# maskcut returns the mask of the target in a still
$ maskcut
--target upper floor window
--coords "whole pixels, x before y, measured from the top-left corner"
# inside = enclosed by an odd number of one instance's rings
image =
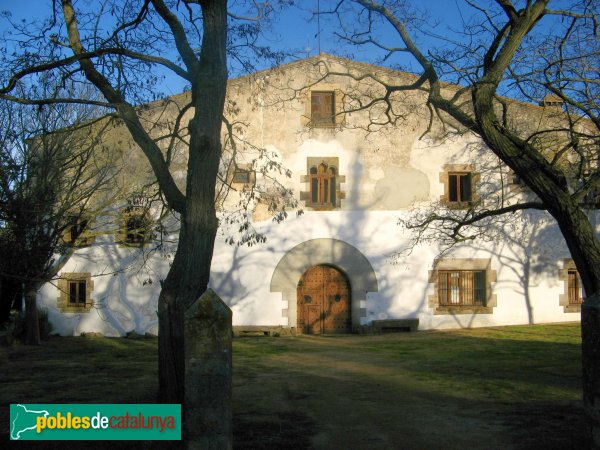
[[[148,241],[150,230],[150,222],[146,214],[142,212],[134,212],[126,217],[126,244],[142,245]]]
[[[238,183],[249,184],[250,182],[250,171],[242,169],[237,169],[234,171],[232,183]]]
[[[462,164],[448,164],[443,167],[444,171],[440,173],[440,180],[444,185],[444,195],[440,198],[441,203],[453,208],[467,208],[474,202],[478,201],[479,197],[476,192],[476,184],[479,178],[479,174],[475,173],[474,165]]]
[[[130,206],[122,213],[121,220],[121,224],[117,239],[120,244],[128,246],[141,246],[148,243],[152,238],[152,222],[145,208],[143,207]]]
[[[449,202],[472,202],[472,198],[471,173],[448,173],[448,181],[449,185],[448,188],[449,192],[448,199]]]
[[[88,220],[84,219],[79,219],[81,220],[74,219],[71,224],[70,227],[69,234],[70,232],[70,238],[71,242],[75,242],[78,238],[85,230],[86,229],[88,224]]]
[[[314,206],[331,207],[335,207],[336,203],[336,168],[328,166],[327,164],[323,162],[317,166],[310,167],[310,184],[311,204]]]
[[[329,210],[341,207],[341,200],[346,195],[341,189],[341,184],[345,182],[345,176],[339,174],[339,159],[336,157],[309,157],[307,160],[307,174],[301,177],[301,181],[306,183],[307,191],[300,191],[300,199],[305,201],[307,206],[317,210]]]
[[[89,225],[89,221],[87,218],[73,217],[69,219],[67,228],[63,236],[64,241],[69,244],[77,246],[84,246],[91,245],[94,240],[93,236],[88,233]]]
[[[314,126],[331,126],[335,125],[335,91],[311,91],[311,124]]]
[[[254,185],[256,181],[256,172],[252,169],[250,164],[241,164],[233,166],[229,170],[228,180],[231,180],[231,184],[236,185],[241,185],[239,184],[248,185]]]

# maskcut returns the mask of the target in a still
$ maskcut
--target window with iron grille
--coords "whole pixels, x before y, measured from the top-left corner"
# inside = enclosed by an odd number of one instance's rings
[[[486,288],[485,271],[457,270],[440,270],[438,273],[438,287],[439,305],[444,306],[486,306]]]
[[[311,124],[314,126],[330,126],[335,125],[335,95],[334,91],[313,91],[311,94]]]

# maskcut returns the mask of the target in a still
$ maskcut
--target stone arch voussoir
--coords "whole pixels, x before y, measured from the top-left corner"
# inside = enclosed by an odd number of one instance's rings
[[[336,239],[320,238],[310,240],[297,245],[287,252],[278,263],[272,276],[270,288],[270,292],[281,292],[284,305],[282,312],[283,316],[288,318],[288,327],[295,327],[297,319],[297,309],[296,296],[298,283],[302,276],[309,268],[321,264],[334,266],[344,272],[350,282],[352,303],[351,307],[352,315],[352,328],[357,329],[360,325],[360,319],[366,316],[366,310],[363,305],[366,300],[367,292],[378,292],[378,284],[376,275],[369,261],[359,250],[347,243]]]

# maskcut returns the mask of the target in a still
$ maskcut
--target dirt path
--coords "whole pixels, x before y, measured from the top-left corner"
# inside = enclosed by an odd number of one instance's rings
[[[236,448],[399,449],[472,449],[582,448],[574,435],[582,412],[576,403],[545,405],[539,402],[500,403],[492,400],[470,399],[472,392],[461,393],[460,389],[444,393],[437,389],[428,389],[429,383],[407,369],[408,359],[374,351],[368,348],[378,345],[382,337],[311,337],[270,339],[248,338],[236,342],[238,352],[235,358],[234,397]]]

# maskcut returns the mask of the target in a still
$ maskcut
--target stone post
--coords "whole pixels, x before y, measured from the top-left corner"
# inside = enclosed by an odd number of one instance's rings
[[[590,441],[590,448],[595,449],[600,449],[600,293],[596,294],[586,298],[582,305],[582,341],[583,375],[584,406],[589,426],[588,437]]]
[[[232,311],[213,290],[209,289],[185,312],[185,405],[183,413],[185,424],[185,437],[188,449],[217,450],[232,448]]]

